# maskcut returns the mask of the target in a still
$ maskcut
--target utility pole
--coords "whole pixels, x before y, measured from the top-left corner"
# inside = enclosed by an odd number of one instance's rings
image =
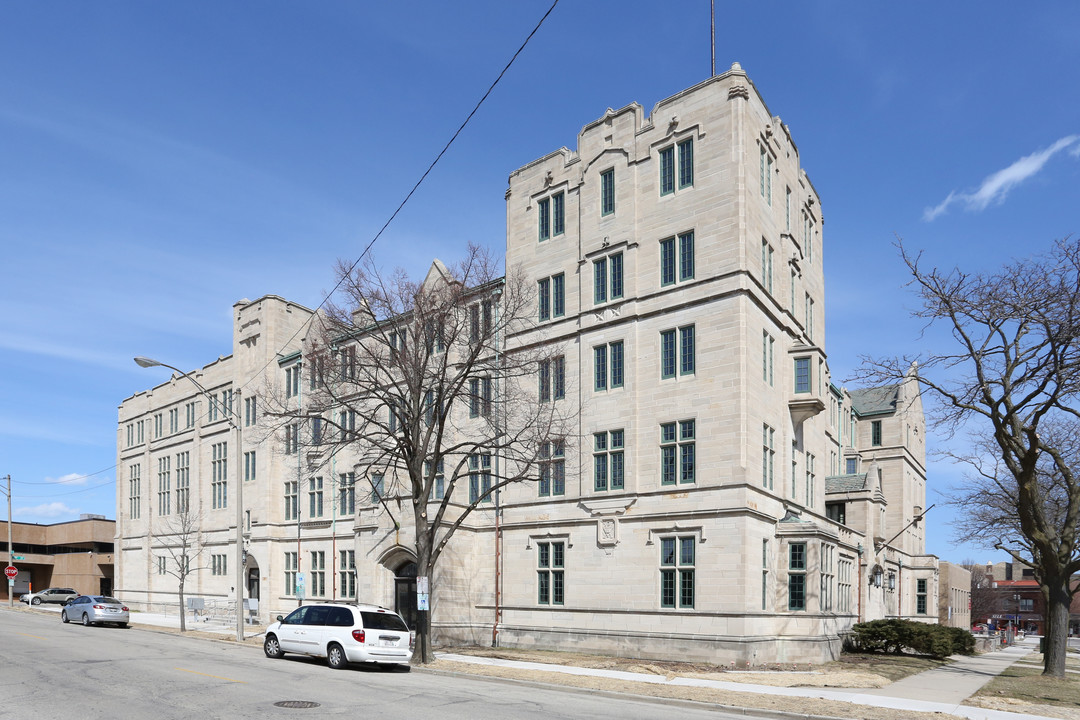
[[[7,545],[9,558],[7,564],[13,566],[14,560],[12,538],[12,504],[11,477],[9,473],[5,478],[7,482],[7,522],[8,536]],[[9,607],[13,607],[14,583],[14,579],[9,579],[8,584]]]

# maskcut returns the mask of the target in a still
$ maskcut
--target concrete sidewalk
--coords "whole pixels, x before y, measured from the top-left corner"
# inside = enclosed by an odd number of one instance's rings
[[[955,656],[950,664],[910,676],[882,688],[868,689],[830,689],[806,687],[782,687],[736,682],[676,677],[669,678],[651,674],[509,660],[450,653],[435,653],[438,659],[479,665],[500,666],[534,671],[572,675],[605,677],[632,682],[689,687],[705,687],[728,691],[801,698],[817,698],[862,705],[913,711],[946,713],[975,720],[1045,720],[1045,716],[1006,712],[966,706],[961,703],[1015,662],[1038,648],[1038,638],[1032,637],[1006,649],[975,656]],[[132,612],[131,624],[179,628],[179,616],[155,613]],[[194,621],[189,617],[188,629],[215,633],[227,637],[235,637],[235,625]],[[245,638],[254,638],[263,635],[266,626],[245,625]],[[60,606],[35,606],[32,610],[59,614]]]
[[[437,659],[484,665],[497,665],[541,672],[601,676],[633,682],[678,686],[713,688],[726,691],[833,700],[862,705],[913,711],[946,713],[977,720],[1045,720],[1043,716],[992,710],[961,705],[963,701],[1012,664],[1037,648],[1037,641],[977,656],[955,656],[951,664],[910,676],[883,688],[871,689],[836,689],[785,687],[679,677],[668,678],[656,675],[506,660],[447,653],[436,653]]]

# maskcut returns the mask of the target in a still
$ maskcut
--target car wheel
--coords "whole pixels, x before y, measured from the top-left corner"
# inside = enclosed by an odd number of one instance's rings
[[[82,625],[85,626],[90,626],[91,624],[89,617],[87,613],[82,614]]]
[[[333,643],[328,646],[327,653],[327,659],[329,667],[333,669],[343,669],[349,664],[342,647],[338,643]]]
[[[268,635],[264,642],[264,653],[269,658],[276,659],[284,657],[284,653],[281,649],[278,639],[273,635]]]
[[[129,627],[128,623],[117,623],[117,625],[119,628],[123,628],[125,629]]]
[[[34,605],[39,605],[43,602],[42,601],[40,597],[36,597],[32,598],[31,603]]]
[[[68,623],[69,621],[68,614],[67,616],[66,610],[62,610],[61,615],[61,619],[64,624]]]

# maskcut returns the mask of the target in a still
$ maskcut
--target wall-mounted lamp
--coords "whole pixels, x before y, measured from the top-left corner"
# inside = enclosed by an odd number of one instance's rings
[[[872,578],[872,582],[875,587],[881,587],[882,583],[883,575],[883,570],[879,567],[874,570]]]
[[[896,584],[896,576],[893,572],[888,575],[888,588],[890,591],[895,590]]]

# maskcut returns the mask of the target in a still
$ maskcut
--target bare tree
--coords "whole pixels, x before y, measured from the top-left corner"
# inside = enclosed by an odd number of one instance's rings
[[[970,615],[973,622],[986,620],[999,610],[997,598],[992,587],[993,577],[987,574],[984,565],[969,559],[962,562],[962,567],[970,571],[971,575],[970,598]]]
[[[1063,677],[1071,596],[1070,576],[1080,569],[1076,527],[1080,516],[1080,479],[1074,474],[1072,449],[1063,430],[1080,420],[1077,395],[1080,390],[1080,242],[1062,239],[1045,254],[1007,264],[997,272],[972,274],[956,270],[927,269],[899,243],[899,249],[922,304],[915,316],[946,326],[957,349],[931,353],[919,358],[865,359],[860,376],[868,380],[899,379],[914,359],[918,361],[917,377],[932,404],[936,426],[950,433],[964,431],[987,439],[984,446],[992,450],[992,460],[977,459],[978,450],[967,456],[983,480],[1000,491],[979,494],[1015,521],[998,523],[988,509],[988,522],[973,521],[984,531],[974,538],[1009,553],[1016,561],[1032,565],[1047,608],[1047,635],[1043,674]],[[999,531],[1007,526],[1021,537],[1015,542]]]
[[[177,496],[178,512],[174,515],[161,517],[157,521],[157,529],[151,531],[151,541],[155,550],[164,553],[164,567],[165,573],[177,579],[180,610],[180,632],[186,632],[185,587],[188,576],[201,569],[200,563],[203,551],[199,529],[202,522],[201,514],[191,509],[185,497]]]
[[[455,532],[478,507],[497,500],[502,489],[514,483],[533,482],[548,486],[565,483],[562,459],[568,450],[566,402],[552,401],[567,394],[564,367],[558,346],[545,343],[512,346],[508,339],[532,328],[537,287],[519,272],[500,277],[498,265],[487,251],[472,245],[463,261],[451,268],[436,260],[423,282],[413,282],[402,269],[383,277],[371,263],[357,267],[339,264],[340,291],[322,318],[322,330],[308,334],[303,360],[308,375],[303,402],[270,410],[289,423],[306,425],[305,441],[355,460],[355,466],[396,528],[412,526],[418,576],[427,577],[434,593],[434,569]],[[418,612],[413,663],[433,662],[430,613]],[[409,498],[412,518],[396,518],[387,498]]]

